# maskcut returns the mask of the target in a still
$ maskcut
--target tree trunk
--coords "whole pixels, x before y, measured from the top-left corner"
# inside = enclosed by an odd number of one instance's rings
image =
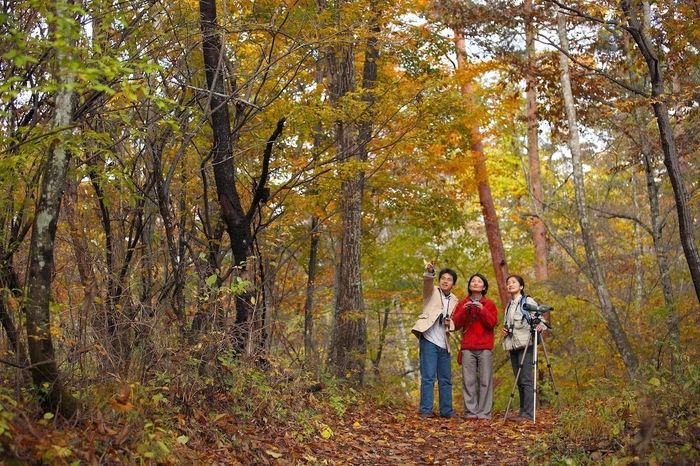
[[[379,380],[380,376],[380,371],[379,369],[383,352],[386,342],[386,337],[390,312],[390,308],[387,306],[383,312],[383,320],[381,317],[378,319],[379,329],[379,338],[376,355],[372,362],[374,375],[377,381]]]
[[[643,238],[643,234],[642,229],[637,222],[633,222],[632,226],[633,230],[632,233],[634,240],[634,295],[633,302],[639,307],[644,300],[644,283],[642,259],[644,257]],[[630,181],[632,192],[632,199],[634,212],[641,212],[641,208],[639,204],[638,195],[639,185],[636,172],[632,171],[630,175]]]
[[[414,367],[413,360],[410,356],[409,346],[415,345],[412,333],[406,331],[406,326],[403,317],[398,319],[398,336],[400,344],[401,356],[403,365],[404,375],[410,376],[414,381],[409,385],[414,386],[420,379],[420,373]],[[398,301],[395,301],[395,314],[398,316],[403,316],[403,309],[401,305]],[[401,386],[406,389],[407,385],[402,377]],[[413,345],[409,345],[409,338],[411,338],[411,342]],[[409,396],[409,391],[406,390],[406,395]]]
[[[316,286],[316,270],[318,266],[319,226],[319,218],[314,211],[311,215],[311,226],[309,230],[310,239],[309,244],[309,260],[308,275],[306,283],[306,299],[304,303],[304,357],[307,367],[313,368],[314,372],[318,371],[321,367],[321,362],[314,343],[313,328],[314,330],[314,312],[313,314]],[[313,134],[314,148],[313,154],[315,166],[320,151],[323,139],[323,128],[319,120],[314,126]],[[319,57],[316,61],[316,73],[314,80],[317,87],[321,88],[323,81],[323,57]],[[314,181],[314,185],[309,190],[310,196],[315,196],[318,190]]]
[[[79,189],[80,183],[78,179],[69,179],[66,183],[63,206],[65,218],[69,229],[75,263],[83,290],[83,302],[77,316],[77,326],[78,332],[76,341],[78,345],[88,345],[88,333],[91,315],[96,314],[91,311],[95,303],[95,298],[98,293],[98,286],[93,265],[95,261],[95,257],[91,255],[88,238],[85,231],[80,213],[77,208],[80,197]],[[104,359],[100,362],[104,363]]]
[[[305,362],[308,367],[313,368],[314,372],[319,371],[320,367],[320,360],[318,352],[313,339],[313,327],[314,322],[313,311],[315,296],[315,286],[316,274],[318,263],[317,259],[319,243],[319,218],[314,211],[311,216],[311,223],[309,233],[310,237],[308,271],[304,309],[304,346]],[[322,142],[322,126],[320,121],[315,124],[313,135],[313,149],[314,165],[321,150]],[[323,82],[323,58],[319,58],[316,62],[316,69],[315,82],[316,86],[320,88]],[[313,196],[318,192],[315,183],[309,192]]]
[[[25,366],[28,361],[26,350],[21,340],[19,332],[12,317],[8,304],[8,300],[3,295],[0,299],[0,323],[6,334],[9,341],[11,350],[15,353],[15,361],[18,366]],[[7,293],[18,299],[21,287],[18,279],[11,262],[12,255],[4,255],[0,264],[0,287],[3,291],[3,294]]]
[[[241,278],[254,283],[254,264],[247,262],[253,255],[253,239],[251,229],[241,204],[236,185],[236,169],[233,152],[229,106],[225,93],[223,67],[224,69],[224,53],[220,41],[215,0],[200,0],[199,4],[203,37],[203,53],[206,78],[209,91],[209,104],[211,111],[211,122],[213,133],[213,154],[212,161],[218,200],[231,244],[235,265],[241,268]],[[244,352],[252,330],[252,319],[254,314],[253,291],[249,290],[237,296],[235,301],[236,315],[234,332],[234,348],[239,354]]]
[[[665,222],[661,214],[659,203],[659,187],[656,180],[656,173],[651,155],[651,148],[642,128],[640,132],[642,144],[641,151],[650,209],[651,233],[655,254],[656,263],[659,274],[661,287],[667,314],[667,326],[670,342],[673,347],[671,353],[674,349],[678,349],[680,344],[679,318],[674,295],[672,283],[669,271],[670,270],[667,247],[662,234]],[[670,358],[672,369],[675,363],[675,357],[671,354]]]
[[[470,149],[475,158],[475,173],[486,233],[502,306],[504,307],[511,300],[506,288],[506,281],[509,274],[497,215],[490,188],[485,156],[479,127],[475,123],[471,127],[471,145]],[[458,33],[456,39],[458,67],[462,71],[466,66],[466,52],[464,38]],[[473,91],[470,81],[462,85],[461,92],[466,104],[473,103]]]
[[[640,145],[639,150],[643,167],[647,196],[649,201],[650,225],[649,232],[652,238],[655,253],[656,265],[659,272],[660,282],[667,314],[667,324],[669,339],[673,347],[678,348],[680,343],[680,334],[678,324],[679,319],[669,269],[668,254],[667,247],[663,239],[663,230],[665,222],[659,203],[659,185],[657,181],[656,159],[647,135],[647,130],[649,126],[648,115],[640,109],[635,109],[633,115],[635,126],[634,128],[639,136]],[[629,45],[629,36],[625,34],[624,46],[628,62],[633,62]],[[646,30],[650,23],[648,2],[642,2],[645,6],[643,23]],[[673,350],[671,351],[670,360],[672,369],[674,364]],[[635,78],[630,70],[630,82],[636,82]],[[643,311],[640,316],[644,317]],[[644,304],[640,300],[640,305]]]
[[[304,307],[304,340],[305,360],[307,365],[316,368],[318,362],[313,339],[313,309],[315,285],[317,262],[317,256],[319,239],[317,230],[318,228],[318,218],[314,215],[312,215],[310,231],[310,245],[308,267],[308,273],[306,289],[306,297]]]
[[[679,224],[679,235],[698,301],[700,302],[700,256],[697,248],[693,222],[689,205],[690,197],[684,181],[668,112],[667,98],[664,91],[664,82],[661,65],[650,39],[645,31],[649,22],[648,3],[644,2],[645,13],[641,24],[629,0],[621,0],[620,5],[629,26],[627,30],[635,41],[647,64],[652,93],[652,105],[659,130],[665,165],[672,185]],[[664,289],[665,299],[673,303],[670,307],[667,322],[671,340],[677,343],[680,339],[677,313],[670,289]],[[660,240],[661,226],[656,222],[660,222],[660,217],[651,217],[654,224],[654,232],[659,234],[659,244],[655,243],[655,247],[662,246],[657,251],[657,261],[660,268],[665,266],[665,251]],[[668,274],[668,267],[661,270],[663,280],[663,274]],[[652,187],[647,179],[648,188]],[[655,186],[653,178],[651,182]],[[650,201],[652,193],[650,190]]]
[[[525,22],[526,49],[527,61],[525,77],[526,85],[526,100],[527,146],[529,177],[529,185],[531,192],[531,200],[535,214],[533,218],[532,230],[535,260],[534,264],[536,281],[540,282],[548,280],[548,269],[546,231],[546,227],[541,215],[543,211],[544,203],[540,165],[538,137],[537,92],[536,85],[537,79],[534,73],[536,56],[535,43],[535,28],[533,14],[532,0],[525,0],[524,8],[526,17]]]
[[[167,298],[169,306],[177,320],[181,333],[187,334],[186,328],[185,305],[184,289],[186,280],[184,266],[182,242],[178,242],[178,234],[181,230],[178,221],[175,217],[168,182],[163,175],[163,161],[162,145],[156,143],[157,137],[149,127],[149,136],[151,142],[148,146],[147,150],[152,166],[153,185],[155,196],[155,204],[162,219],[165,236],[167,257],[169,261],[172,286]]]
[[[362,186],[364,178],[360,172],[343,182],[341,192],[343,199],[341,203],[342,229],[343,234],[341,248],[341,254],[338,272],[338,284],[335,313],[331,336],[328,360],[329,370],[334,377],[346,379],[356,385],[361,385],[363,381],[366,355],[366,320],[362,290],[360,263]],[[342,140],[348,142],[348,138],[338,138]]]
[[[213,134],[212,163],[218,199],[222,215],[231,244],[235,266],[240,269],[239,277],[249,285],[244,292],[236,295],[235,301],[236,315],[233,333],[235,351],[257,359],[260,355],[255,352],[264,350],[265,334],[253,332],[263,325],[264,313],[256,313],[256,303],[260,302],[255,290],[257,282],[252,219],[262,204],[267,201],[269,192],[266,186],[269,170],[269,164],[274,143],[283,131],[285,118],[278,120],[276,127],[266,144],[263,159],[261,174],[254,187],[253,199],[247,212],[243,209],[236,185],[236,163],[233,153],[233,144],[243,123],[235,125],[237,131],[232,133],[228,103],[230,99],[226,94],[224,83],[224,71],[225,55],[220,36],[220,28],[217,23],[216,0],[199,0],[201,26],[203,35],[203,54]],[[237,91],[235,78],[230,79],[234,95]],[[237,112],[236,117],[242,116],[242,112]]]
[[[579,217],[579,223],[588,266],[588,275],[595,289],[610,334],[621,356],[630,378],[635,378],[639,365],[638,360],[631,346],[619,319],[618,312],[614,305],[605,280],[605,274],[600,263],[594,234],[590,225],[586,200],[577,118],[571,87],[567,55],[568,51],[568,39],[566,35],[565,16],[560,10],[557,15],[558,25],[558,32],[562,50],[559,55],[560,59],[560,76],[565,110],[569,128],[569,147],[572,157],[573,177],[577,209]]]
[[[70,157],[68,141],[71,135],[67,128],[72,121],[73,101],[75,93],[72,87],[74,78],[63,61],[69,59],[59,48],[57,55],[59,66],[59,81],[60,87],[57,93],[55,105],[56,112],[54,126],[58,130],[53,139],[41,184],[32,230],[27,281],[26,323],[29,354],[32,365],[31,372],[34,386],[38,389],[42,408],[48,412],[57,412],[69,419],[77,412],[77,400],[64,389],[56,363],[50,323],[50,301],[52,278],[54,267],[54,243],[61,201]],[[72,31],[77,24],[64,9],[67,2],[58,1],[56,5],[56,12],[58,19],[57,28],[64,38],[74,37]]]
[[[21,338],[21,330],[17,326],[12,316],[12,310],[9,297],[14,297],[15,301],[21,302],[22,294],[22,286],[13,265],[14,254],[25,239],[27,234],[30,230],[29,225],[26,221],[25,208],[29,203],[24,201],[20,210],[11,210],[3,214],[1,225],[9,234],[3,238],[6,242],[0,243],[0,289],[3,293],[0,297],[0,323],[5,331],[12,350],[15,354],[15,360],[18,366],[26,366],[29,361],[26,348],[23,344]],[[11,196],[15,191],[10,184],[8,192]]]
[[[349,170],[342,184],[340,206],[342,230],[341,255],[338,271],[338,286],[333,324],[328,355],[329,372],[335,377],[344,378],[357,385],[363,383],[366,355],[366,320],[362,287],[360,262],[361,254],[361,228],[364,173],[360,167]],[[344,42],[337,42],[330,46],[325,57],[328,68],[329,92],[331,106],[338,108],[343,98],[355,92],[355,48],[354,39],[346,33]],[[371,137],[371,123],[360,123],[359,134],[354,123],[344,118],[336,121],[335,128],[336,141],[335,145],[337,156],[345,163],[355,160],[361,162],[366,161],[367,147]],[[372,4],[373,24],[372,32],[366,45],[363,80],[362,84],[366,113],[360,121],[371,122],[373,100],[371,93],[377,78],[376,60],[378,56],[377,39],[374,35],[378,30],[376,5]],[[349,2],[340,0],[338,4],[338,15],[344,4]],[[342,30],[341,17],[337,16],[336,21]],[[325,1],[320,1],[319,6],[325,7]]]

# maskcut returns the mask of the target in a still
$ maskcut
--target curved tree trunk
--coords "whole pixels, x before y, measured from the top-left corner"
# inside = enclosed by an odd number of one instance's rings
[[[632,11],[631,0],[621,0],[620,5],[629,26],[627,30],[635,41],[647,64],[652,93],[652,105],[659,130],[664,157],[664,161],[674,193],[675,202],[679,225],[679,235],[697,298],[700,303],[700,258],[696,242],[694,225],[689,206],[690,197],[683,178],[668,110],[667,98],[664,89],[664,82],[661,65],[650,39],[645,31],[645,24],[649,24],[647,11],[643,16],[644,20],[640,22],[637,16],[637,12]],[[670,305],[669,316],[667,320],[671,339],[676,342],[680,340],[677,312],[674,305]],[[665,261],[664,249],[657,249],[657,259],[660,269]],[[660,217],[652,218],[654,224],[654,233],[658,232],[660,238],[660,227],[657,223]],[[664,290],[665,299],[673,301],[669,290]],[[648,9],[648,3],[644,2],[643,8]],[[661,246],[661,242],[657,245],[655,237],[655,246]],[[653,202],[652,195],[652,190],[649,197]],[[662,269],[662,275],[668,272]],[[647,185],[651,187],[648,180]]]
[[[241,268],[241,277],[252,283],[254,265],[248,263],[248,258],[253,256],[253,237],[236,188],[235,174],[236,170],[234,161],[229,107],[225,94],[223,66],[224,62],[224,55],[219,35],[220,29],[217,23],[216,0],[201,0],[199,4],[203,37],[203,52],[211,113],[211,121],[213,132],[213,154],[212,161],[218,200],[231,244],[235,265]],[[251,290],[236,297],[236,314],[234,334],[235,340],[234,346],[238,353],[243,353],[250,335],[254,308]]]
[[[656,164],[656,157],[652,149],[647,133],[649,125],[649,118],[642,109],[637,109],[631,114],[635,121],[632,130],[637,132],[639,140],[639,150],[643,167],[647,196],[649,202],[650,224],[649,230],[653,243],[657,268],[659,272],[660,282],[667,314],[667,326],[670,343],[672,347],[678,348],[680,343],[680,335],[678,323],[679,319],[671,280],[667,246],[663,240],[664,217],[661,213],[659,201],[659,185],[657,181]],[[629,35],[625,35],[623,44],[628,62],[633,63],[630,47]],[[644,20],[644,28],[648,29],[650,23],[648,2],[643,2]],[[670,367],[674,368],[675,360],[672,349],[670,353]],[[632,72],[633,67],[630,67],[630,81],[634,82],[639,80]],[[643,289],[637,293],[643,297]],[[643,305],[641,298],[638,299],[639,305]]]
[[[262,326],[265,314],[256,315],[256,271],[253,230],[252,225],[253,216],[267,200],[268,192],[267,184],[272,147],[284,128],[285,119],[281,117],[267,142],[263,156],[262,171],[256,183],[252,201],[247,212],[243,209],[236,185],[236,163],[233,153],[233,145],[236,133],[232,133],[229,108],[224,83],[224,71],[225,55],[220,36],[220,28],[217,23],[216,0],[199,0],[200,18],[203,37],[203,53],[213,134],[212,163],[218,199],[222,215],[231,244],[235,266],[240,269],[240,278],[250,284],[246,291],[236,296],[236,315],[234,333],[234,349],[240,354],[244,353],[256,357],[255,351],[264,348],[264,333],[259,334],[263,337],[253,342],[254,330]],[[231,86],[236,93],[236,78],[232,78]],[[236,130],[240,132],[240,124]],[[238,112],[237,117],[242,115]]]

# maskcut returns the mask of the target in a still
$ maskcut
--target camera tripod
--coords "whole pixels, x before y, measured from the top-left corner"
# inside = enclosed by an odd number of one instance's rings
[[[530,330],[527,343],[523,353],[510,395],[506,411],[504,417],[504,422],[508,415],[521,372],[523,369],[525,359],[529,350],[529,347],[532,342],[535,342],[532,349],[533,353],[532,368],[533,372],[533,423],[536,422],[537,400],[538,347],[537,340],[538,337],[536,328],[540,323],[544,323],[548,328],[552,327],[539,318],[539,313],[532,318],[530,325]],[[544,338],[540,338],[547,365],[557,399],[559,408],[561,409],[561,404],[558,389],[555,382],[550,361],[545,343]]]

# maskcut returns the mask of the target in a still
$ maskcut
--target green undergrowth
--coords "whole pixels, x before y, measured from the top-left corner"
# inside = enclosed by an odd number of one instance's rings
[[[640,372],[637,382],[630,386],[613,386],[611,380],[598,380],[572,405],[565,407],[555,428],[542,443],[540,455],[549,457],[549,464],[586,465],[700,465],[700,371],[697,363],[686,358],[679,361],[675,370],[671,371],[646,367]]]

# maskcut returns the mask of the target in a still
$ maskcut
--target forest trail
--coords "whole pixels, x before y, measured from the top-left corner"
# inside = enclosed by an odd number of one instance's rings
[[[435,417],[421,418],[413,412],[383,410],[368,412],[348,410],[344,417],[328,424],[327,429],[307,442],[296,442],[291,432],[277,431],[271,439],[269,430],[240,433],[251,440],[246,449],[237,452],[238,462],[231,463],[231,459],[215,454],[210,464],[319,465],[396,465],[404,466],[421,465],[524,465],[542,463],[528,454],[535,442],[542,442],[545,434],[550,431],[556,421],[556,413],[550,410],[537,411],[537,423],[510,420],[503,422],[503,412],[496,412],[492,421],[471,421],[459,416],[448,418]]]

